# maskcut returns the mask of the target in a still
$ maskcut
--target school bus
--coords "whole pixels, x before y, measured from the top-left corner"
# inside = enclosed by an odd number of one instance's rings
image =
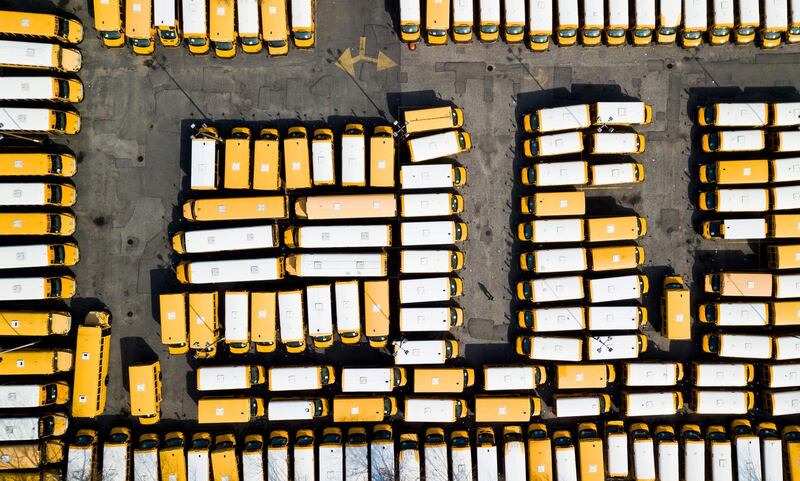
[[[307,131],[302,125],[288,128],[287,136],[283,139],[284,163],[284,174],[286,182],[286,189],[296,189],[311,188],[311,182],[309,143]]]
[[[93,0],[95,29],[97,30],[105,46],[111,48],[122,47],[125,43],[125,34],[123,30],[122,17],[122,9],[121,0]]]
[[[237,33],[235,28],[234,15],[234,0],[209,0],[209,35],[214,47],[215,54],[221,58],[233,58],[236,54],[236,43]]]
[[[50,39],[56,39],[64,43],[76,44],[82,41],[84,35],[82,25],[79,21],[52,14],[24,12],[18,11],[0,11],[0,30],[4,35],[40,37]]]
[[[211,293],[189,293],[189,340],[191,349],[196,350],[195,355],[199,358],[212,358],[216,355],[219,338],[218,299],[218,292]]]
[[[251,136],[250,129],[246,127],[237,127],[232,129],[231,137],[225,140],[225,151],[224,170],[223,187],[229,189],[250,189],[250,157],[251,153],[250,148],[250,140]]]
[[[370,187],[395,187],[395,148],[392,128],[388,126],[376,126],[370,139],[369,164],[370,162],[369,175],[369,183]]]
[[[278,130],[273,128],[265,128],[260,131],[259,138],[254,142],[253,149],[253,171],[252,188],[255,190],[279,190],[282,186],[282,181],[280,173],[281,168],[280,139]]]
[[[102,414],[105,409],[108,377],[108,359],[111,342],[111,336],[110,313],[106,311],[92,311],[87,314],[84,325],[78,327],[75,356],[75,360],[72,405],[72,416],[92,418]]]
[[[155,32],[152,19],[152,1],[148,0],[126,0],[126,14],[125,19],[126,23],[125,27],[126,33],[131,45],[133,52],[139,55],[149,55],[154,52],[155,44],[154,40]]]
[[[5,152],[0,154],[0,176],[43,176],[48,175],[64,177],[72,177],[76,172],[76,158],[70,154],[60,154],[40,152]]]
[[[65,335],[69,333],[71,326],[71,317],[68,311],[12,311],[2,310],[0,313],[0,336],[34,336]]]
[[[178,355],[185,354],[188,350],[187,313],[187,293],[177,293],[175,294],[163,294],[159,295],[160,313],[161,337],[162,343],[168,346],[169,353],[173,355]]]
[[[261,0],[261,8],[262,36],[267,45],[267,50],[270,56],[277,56],[286,55],[288,51],[289,25],[288,27],[286,0]]]
[[[75,232],[76,221],[74,215],[70,214],[26,213],[2,213],[0,216],[0,236],[7,235],[44,235],[67,236],[71,235]]]
[[[363,283],[364,305],[364,312],[366,336],[371,347],[380,348],[387,346],[390,327],[390,305],[389,280],[379,280],[377,281],[366,281]]]
[[[137,417],[141,424],[155,424],[160,420],[161,416],[160,406],[161,400],[161,377],[160,361],[131,365],[128,369],[131,415]]]
[[[0,447],[0,471],[14,470],[35,469],[42,467],[49,464],[58,463],[62,461],[64,456],[64,442],[60,439],[46,439],[41,441],[21,444],[5,444]],[[6,476],[13,473],[4,472],[2,478],[7,480]]]
[[[288,210],[287,197],[281,195],[269,196],[230,198],[195,199],[185,202],[182,207],[184,218],[190,221],[238,220],[283,219],[288,217]]]
[[[262,352],[267,353],[275,351],[276,347],[277,334],[276,330],[277,320],[277,292],[252,292],[250,296],[250,334],[251,340],[255,345],[257,352]]]

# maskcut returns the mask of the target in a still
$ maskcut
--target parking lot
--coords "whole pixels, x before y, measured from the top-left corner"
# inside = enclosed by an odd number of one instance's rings
[[[113,338],[106,420],[125,412],[129,403],[122,370],[131,362],[158,356],[164,372],[163,415],[166,420],[193,419],[196,415],[193,373],[186,357],[169,356],[159,337],[157,294],[178,290],[173,269],[176,261],[168,240],[179,224],[179,204],[185,199],[186,145],[191,126],[207,121],[230,127],[238,124],[286,126],[293,123],[328,124],[338,133],[349,120],[395,121],[399,107],[452,103],[462,108],[476,148],[456,158],[469,172],[469,184],[460,190],[467,204],[462,219],[469,224],[469,240],[461,245],[467,264],[461,274],[466,294],[458,301],[465,310],[465,327],[453,333],[463,344],[461,363],[475,367],[518,360],[508,339],[515,338],[513,284],[522,277],[515,256],[523,246],[513,236],[520,218],[518,198],[526,192],[517,177],[525,161],[519,148],[524,137],[519,121],[523,114],[542,107],[607,100],[639,99],[654,106],[654,122],[637,130],[647,136],[647,151],[636,158],[646,169],[646,182],[634,187],[588,190],[587,215],[635,212],[648,219],[648,235],[638,242],[648,253],[643,272],[650,277],[651,290],[644,302],[654,320],[658,318],[661,280],[665,273],[682,274],[697,294],[703,274],[721,266],[752,267],[762,265],[759,244],[704,241],[695,230],[700,216],[695,213],[697,150],[691,143],[694,106],[709,101],[759,101],[798,100],[800,47],[781,47],[768,53],[753,47],[702,47],[691,52],[678,47],[562,48],[535,55],[523,46],[505,44],[407,48],[396,38],[394,1],[333,0],[317,1],[317,47],[309,52],[293,50],[284,58],[240,54],[233,60],[191,56],[183,49],[157,49],[154,57],[136,57],[127,49],[106,50],[95,36],[87,0],[58,2],[57,6],[83,20],[87,38],[80,47],[85,59],[80,75],[86,87],[86,99],[78,107],[83,121],[80,136],[60,140],[78,154],[78,240],[83,258],[75,270],[79,292],[72,302],[73,316],[80,319],[87,310],[106,305],[113,314]],[[310,354],[302,359],[339,365],[392,360],[387,354],[375,353],[365,345],[356,348],[338,347],[325,354]],[[654,326],[644,329],[654,346],[645,358],[694,359],[699,351],[699,336],[690,344],[664,341]],[[380,51],[398,65],[378,71],[375,62],[358,61],[352,77],[336,63],[346,48],[357,54],[361,37],[365,37],[365,55],[375,59]],[[280,364],[300,362],[278,354],[273,358],[253,356],[253,361]]]

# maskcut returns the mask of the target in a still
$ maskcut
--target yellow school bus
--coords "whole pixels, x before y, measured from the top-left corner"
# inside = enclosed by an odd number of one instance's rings
[[[188,350],[187,315],[187,293],[177,293],[175,294],[163,294],[159,295],[160,313],[161,340],[164,345],[168,346],[169,353],[173,355],[178,355],[185,354]]]
[[[185,202],[182,207],[184,218],[190,221],[240,220],[284,219],[288,217],[288,210],[287,197],[279,195],[269,196],[230,198],[195,199]]]
[[[250,334],[251,340],[255,345],[257,352],[262,352],[266,353],[275,351],[276,347],[277,334],[276,330],[277,320],[277,296],[276,292],[252,292],[250,296]]]
[[[63,474],[61,469],[46,469],[39,471],[24,471],[3,473],[3,481],[63,481]]]
[[[106,311],[92,311],[87,314],[84,325],[78,327],[75,356],[72,407],[72,417],[91,418],[101,415],[105,410],[108,376],[108,357],[110,352],[111,334],[110,313]]]
[[[72,177],[76,172],[76,160],[74,156],[70,154],[60,154],[40,152],[6,152],[0,154],[0,176],[41,176],[48,175],[64,177]]]
[[[175,481],[187,481],[187,461],[185,435],[181,432],[170,432],[165,435],[163,445],[159,451],[159,464],[162,480]]]
[[[79,21],[52,14],[2,10],[0,14],[0,31],[3,35],[40,37],[50,39],[56,39],[62,42],[74,44],[80,43],[83,39],[83,27]]]
[[[4,310],[0,312],[0,336],[34,336],[65,335],[69,333],[71,326],[71,315],[65,311],[8,311]]]
[[[236,54],[236,43],[237,33],[235,28],[234,15],[234,0],[209,0],[209,29],[210,39],[214,46],[215,54],[221,58],[233,58]]]
[[[7,235],[45,235],[68,236],[73,234],[75,230],[76,222],[74,215],[70,214],[26,213],[0,213],[0,236]]]
[[[5,480],[7,475],[12,473],[7,473],[8,470],[15,470],[36,469],[49,464],[58,463],[62,461],[64,456],[64,444],[62,439],[47,439],[37,442],[33,442],[21,444],[5,444],[0,446],[0,471],[4,471],[1,477]]]
[[[267,50],[270,56],[275,56],[286,55],[288,51],[289,28],[288,23],[286,0],[261,0],[261,8],[262,36],[267,45]]]
[[[448,31],[450,24],[450,0],[427,0],[426,5],[426,24],[427,42],[431,45],[443,45],[447,43],[448,37]]]
[[[376,281],[366,281],[363,283],[364,305],[364,312],[366,336],[371,347],[380,348],[387,346],[390,327],[390,307],[389,284],[389,280],[378,280]]]
[[[97,30],[105,46],[111,48],[122,47],[125,43],[125,34],[123,31],[121,0],[93,0],[95,29]]]
[[[311,188],[311,182],[309,144],[307,132],[303,126],[289,127],[287,135],[283,140],[284,164],[284,174],[286,182],[286,189],[296,189]]]
[[[231,137],[225,140],[225,154],[224,177],[223,182],[224,188],[231,189],[249,189],[251,185],[250,182],[250,140],[251,136],[250,129],[246,127],[237,127],[232,129]]]
[[[388,126],[376,126],[370,139],[369,182],[370,187],[395,187],[395,147],[392,128]]]
[[[161,376],[160,361],[131,365],[128,369],[131,415],[137,417],[141,424],[155,424],[160,420],[161,414],[160,408],[161,398]]]
[[[281,168],[280,139],[278,130],[273,128],[265,128],[260,131],[259,139],[255,140],[253,148],[254,154],[252,188],[255,190],[279,190],[282,186],[282,181],[280,173]]]
[[[149,55],[154,52],[155,44],[154,40],[155,32],[152,19],[152,0],[126,0],[125,30],[130,42],[133,52],[139,55]]]
[[[199,358],[212,358],[216,355],[219,338],[218,297],[218,292],[211,293],[189,293],[189,341],[191,349],[195,350],[195,355]]]

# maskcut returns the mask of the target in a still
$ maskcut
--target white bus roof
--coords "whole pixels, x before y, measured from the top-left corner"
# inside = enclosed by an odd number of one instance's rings
[[[796,387],[800,386],[800,363],[795,363],[793,364],[773,364],[769,366],[770,372],[770,381],[768,387],[775,388]]]
[[[605,11],[604,6],[605,0],[583,0],[583,25],[586,27],[590,26],[602,28],[605,22]],[[585,128],[584,126],[579,128]]]
[[[624,275],[620,276],[594,279],[589,280],[590,302],[595,303],[624,300],[639,299],[642,294],[640,288],[638,275]]]
[[[607,460],[607,471],[609,476],[620,477],[627,477],[629,470],[628,447],[628,438],[626,433],[611,433],[606,436]]]
[[[267,450],[268,481],[288,481],[288,449],[284,448],[285,449],[279,449]]]
[[[584,316],[582,307],[559,307],[555,308],[538,308],[534,310],[536,322],[535,329],[536,332],[575,331],[584,330]]]
[[[747,414],[746,397],[744,391],[727,391],[695,390],[695,412],[699,414]]]
[[[479,18],[481,22],[487,22],[500,23],[500,0],[479,0]],[[403,0],[401,0],[401,9],[402,7]]]
[[[718,200],[717,211],[722,212],[733,212],[766,211],[768,208],[768,198],[764,188],[757,188],[753,189],[718,189]]]
[[[720,25],[727,25],[732,26],[734,23],[734,9],[733,4],[734,0],[713,0],[713,24]]]
[[[539,136],[536,140],[539,146],[538,156],[549,156],[579,153],[583,150],[582,137],[582,132],[567,132],[563,133]]]
[[[585,185],[588,181],[587,169],[585,161],[571,161],[567,162],[554,162],[538,163],[534,165],[536,174],[535,184],[542,187],[547,186],[576,185]]]
[[[320,375],[320,366],[314,366],[286,367],[276,366],[269,367],[269,387],[270,391],[293,391],[316,390],[321,388]]]
[[[259,23],[259,0],[236,0],[236,14],[238,29],[238,33],[240,37],[253,36],[258,36],[260,32]]]
[[[764,0],[764,27],[769,28],[787,28],[788,24],[788,5],[786,0]]]
[[[639,328],[639,306],[591,306],[587,308],[587,327],[590,331],[613,330],[635,330]]]
[[[102,456],[102,468],[101,477],[102,481],[127,481],[128,464],[130,447],[126,445],[115,444],[111,445],[106,442],[103,447]]]
[[[646,440],[633,440],[633,448],[634,472],[637,479],[656,479],[655,464],[654,447],[652,439]]]
[[[210,473],[209,454],[208,450],[190,450],[187,453],[187,477],[188,481],[209,481],[210,477]]]
[[[636,164],[632,162],[627,162],[623,163],[603,164],[596,164],[591,166],[592,174],[592,185],[612,185],[617,184],[632,183],[636,181],[636,177],[635,170]]]
[[[626,386],[674,386],[677,382],[677,366],[675,362],[652,363],[643,363],[631,362],[625,364],[626,374]]]
[[[730,442],[727,441],[723,443],[718,442],[711,444],[711,461],[712,481],[733,481],[732,465],[733,461]]]
[[[605,132],[593,134],[594,144],[593,153],[598,154],[609,154],[632,153],[637,151],[638,138],[636,133],[612,133]]]
[[[384,257],[382,253],[370,253],[330,254],[314,253],[312,254],[294,254],[300,258],[300,266],[297,273],[298,277],[378,277],[385,276],[384,264]]]
[[[443,250],[400,250],[401,268],[401,272],[405,274],[444,273],[452,271],[452,264],[451,259],[453,251],[441,249]]]
[[[10,246],[0,247],[0,269],[35,267],[45,267],[49,265],[48,244],[39,244],[37,245]]]
[[[787,335],[783,336],[778,336],[774,337],[775,347],[774,359],[778,360],[792,360],[800,358],[800,337],[793,335]]]
[[[208,35],[207,29],[206,0],[182,0],[182,9],[181,11],[183,23],[183,34]]]
[[[497,448],[494,446],[481,447],[476,447],[477,475],[477,481],[498,481],[498,469]]]
[[[391,392],[394,387],[392,380],[392,368],[386,367],[377,367],[373,368],[342,368],[342,392]]]
[[[616,26],[623,26],[627,27],[629,24],[629,9],[628,0],[609,0],[609,10],[608,14],[609,18],[609,25]]]
[[[794,157],[790,158],[778,159],[772,160],[773,172],[773,182],[787,182],[800,181],[800,157]]]
[[[448,466],[447,447],[443,443],[442,445],[424,445],[425,472],[425,481],[448,481]]]
[[[452,0],[453,17],[452,18],[453,22],[468,22],[472,25],[474,17],[473,0]]]
[[[267,413],[269,422],[270,421],[312,420],[314,416],[314,410],[313,401],[309,400],[279,400],[272,399],[268,402]]]
[[[556,337],[534,336],[532,340],[532,346],[530,358],[538,360],[571,361],[581,361],[581,340],[577,338]]]
[[[587,269],[586,258],[586,252],[584,248],[579,247],[573,248],[547,249],[533,251],[535,259],[536,273],[545,273],[583,271]]]
[[[588,343],[587,350],[590,360],[637,359],[639,354],[639,338],[635,333],[628,335],[596,336],[590,336],[586,339]]]
[[[224,335],[226,341],[245,341],[249,340],[249,328],[248,324],[249,316],[249,292],[226,292],[224,299],[225,312],[224,315],[224,326],[225,330]]]
[[[791,391],[771,392],[772,409],[770,414],[774,416],[789,415],[795,415],[800,413],[800,391],[794,390]]]
[[[66,480],[75,481],[91,481],[95,477],[93,460],[94,450],[90,448],[82,447],[69,447],[67,455]],[[137,481],[158,481],[149,479],[145,477],[140,478],[135,474]]]
[[[205,261],[194,261],[189,264],[191,284],[239,282],[249,282],[275,280],[282,278],[279,268],[280,264],[280,258],[268,257],[264,258],[229,260]]]
[[[0,385],[0,408],[38,408],[40,405],[40,386],[36,384],[28,385]]]
[[[418,23],[421,21],[420,6],[420,0],[400,0],[400,15],[401,21],[406,22],[414,22]]]
[[[682,2],[677,0],[673,1],[659,1],[659,7],[660,25],[667,27],[678,27],[681,23],[681,10]]]
[[[56,96],[54,86],[55,79],[52,77],[27,77],[0,77],[0,99],[7,100],[49,100]]]
[[[794,274],[784,274],[782,275],[776,275],[773,277],[775,286],[775,292],[774,294],[775,298],[795,298],[800,297],[800,275]]]
[[[521,481],[526,479],[526,464],[525,447],[522,441],[506,441],[504,448],[504,471],[505,479],[509,481],[517,480]]]
[[[419,165],[402,165],[400,168],[400,178],[401,188],[407,190],[437,188],[449,188],[454,187],[453,170],[453,165],[449,164],[423,164]]]
[[[687,442],[683,443],[684,481],[707,481],[705,474],[706,470],[706,451],[704,442]]]
[[[10,65],[28,66],[33,67],[53,68],[57,66],[53,60],[53,51],[56,45],[47,43],[31,42],[0,40],[0,63]]]
[[[773,187],[772,190],[774,200],[773,201],[774,205],[771,207],[775,210],[788,210],[800,208],[800,186],[784,186],[782,187]]]
[[[345,446],[345,480],[350,481],[368,481],[369,472],[368,469],[368,447],[365,445],[358,445],[354,446]]]
[[[379,224],[375,225],[329,225],[303,226],[298,228],[298,234],[301,248],[350,248],[373,247],[387,247],[391,245],[390,227],[386,224]]]
[[[154,26],[175,26],[177,22],[176,0],[154,0],[153,13]]]
[[[353,136],[348,135],[341,138],[341,158],[342,180],[342,184],[349,184],[364,185],[366,181],[365,139],[363,135]]]
[[[578,300],[584,298],[583,285],[581,276],[566,276],[562,277],[554,277],[532,279],[533,302],[557,302],[569,300]]]
[[[270,248],[274,247],[274,225],[262,225],[258,226],[234,227],[215,229],[205,229],[188,231],[184,232],[184,245],[187,253],[197,253]]]
[[[768,324],[768,307],[766,303],[718,303],[718,315],[717,324],[721,326],[763,326]]]
[[[238,389],[247,389],[251,386],[248,380],[250,374],[248,366],[244,365],[236,366],[201,366],[196,370],[198,391],[231,390]]]
[[[319,140],[312,141],[311,146],[313,179],[315,183],[334,183],[335,179],[335,171],[333,153],[333,139]]]
[[[301,291],[288,291],[284,292],[278,292],[277,296],[278,306],[280,334],[281,340],[285,341],[290,340],[299,340],[305,338],[305,333],[303,327],[303,301]]]
[[[715,363],[707,363],[705,364],[698,364],[695,369],[695,385],[699,387],[745,387],[748,383],[745,364],[725,363],[721,364]]]
[[[484,369],[484,391],[491,391],[518,390],[532,390],[536,388],[536,381],[534,375],[534,366],[486,366]]]
[[[588,396],[572,397],[561,397],[555,398],[554,407],[556,417],[560,418],[567,417],[599,416],[602,412],[600,404],[600,397],[589,395]]]
[[[45,293],[45,277],[27,277],[25,278],[4,278],[0,279],[0,300],[12,301],[27,300],[35,300],[44,299]]]
[[[716,117],[715,126],[719,127],[754,126],[763,126],[767,125],[767,104],[763,103],[715,103],[716,111]]]
[[[320,481],[344,481],[344,462],[343,458],[344,448],[340,445],[336,446],[328,444],[319,446],[319,459]]]
[[[450,131],[414,138],[408,141],[408,148],[413,150],[412,162],[418,162],[426,161],[458,154],[460,150],[458,139],[458,131]]]
[[[46,183],[0,183],[0,206],[35,205],[44,205]]]
[[[772,345],[771,337],[766,335],[720,334],[720,349],[719,353],[721,357],[728,357],[766,359],[770,358]]]
[[[534,32],[552,32],[553,28],[553,0],[529,0],[528,10],[529,20],[529,31]]]
[[[456,421],[455,412],[455,400],[449,399],[415,398],[407,397],[405,402],[404,419],[405,422],[450,423]]]
[[[666,441],[658,443],[658,479],[664,481],[679,481],[679,447],[677,441],[669,442]]]
[[[747,218],[743,219],[723,219],[724,234],[724,238],[730,240],[762,239],[766,238],[766,219],[760,218]]]
[[[525,0],[504,0],[504,14],[505,23],[509,24],[514,23],[525,23]]]
[[[435,364],[442,364],[446,361],[445,352],[445,342],[440,340],[411,340],[401,339],[394,342],[394,352],[395,364],[400,365]]]
[[[331,285],[315,285],[306,287],[306,304],[309,334],[313,336],[316,335],[333,335],[333,323]]]
[[[407,304],[431,302],[443,302],[451,299],[450,289],[451,277],[427,277],[429,278],[411,279],[400,279],[399,284],[400,304]]]
[[[781,102],[772,104],[772,109],[774,118],[772,120],[772,125],[777,127],[794,126],[800,124],[800,102]],[[791,9],[794,17],[800,12],[800,3]],[[725,0],[731,2],[734,0]]]
[[[558,4],[558,21],[559,25],[579,25],[578,8],[578,0],[557,0]]]
[[[635,0],[635,24],[641,26],[645,26],[649,25],[654,26],[656,25],[656,13],[655,0]]]
[[[753,24],[757,26],[760,24],[759,0],[738,0],[739,24]]]
[[[764,481],[783,481],[784,477],[784,471],[782,451],[782,443],[781,439],[770,439],[762,438],[761,443],[762,453],[762,458],[764,469]]]
[[[707,8],[707,0],[683,0],[684,4],[684,28],[706,29],[708,21]]]
[[[450,325],[450,307],[436,307],[414,308],[405,307],[400,309],[399,320],[399,327],[401,332],[444,332],[449,331]]]
[[[312,0],[291,0],[291,24],[293,28],[302,27],[311,27],[313,21],[312,16]]]
[[[676,414],[676,410],[674,392],[641,393],[630,393],[626,394],[627,408],[625,416],[670,416]]]
[[[358,330],[360,327],[360,304],[358,283],[354,281],[350,282],[337,282],[334,287],[336,312],[336,323],[338,331],[345,331]]]
[[[404,222],[400,224],[401,245],[406,246],[450,245],[454,243],[455,233],[455,225],[453,221],[448,220],[446,221],[414,222]]]
[[[264,460],[262,451],[248,452],[242,451],[242,481],[264,481]]]
[[[578,480],[575,451],[574,447],[566,448],[556,449],[554,454],[557,476],[557,481]]]
[[[569,106],[541,109],[537,110],[536,114],[539,120],[538,131],[542,133],[584,129],[591,125],[591,120],[589,114],[588,104],[579,104]],[[599,3],[599,22],[595,25],[603,25],[603,0],[593,0]]]
[[[761,481],[762,471],[761,455],[758,436],[754,435],[736,437],[734,442],[736,449],[737,477],[740,480]]]
[[[645,102],[598,102],[594,104],[594,112],[596,116],[594,120],[596,124],[615,125],[630,125],[643,124],[645,121],[646,113]]]
[[[134,449],[133,458],[133,478],[137,481],[159,481],[158,458],[157,450],[140,452]]]
[[[193,138],[191,142],[191,174],[190,181],[191,189],[214,189],[217,185],[217,143],[215,139]]]
[[[452,215],[451,204],[451,194],[445,193],[435,193],[431,194],[405,194],[401,195],[401,200],[403,204],[403,217],[421,217],[448,216]]]
[[[460,449],[451,449],[451,463],[452,481],[472,481],[473,466],[472,459],[471,450],[470,448]],[[372,481],[380,481],[379,479]]]
[[[583,219],[577,218],[569,219],[537,220],[533,220],[533,236],[532,241],[538,243],[569,242],[578,242],[584,240],[583,229]]]

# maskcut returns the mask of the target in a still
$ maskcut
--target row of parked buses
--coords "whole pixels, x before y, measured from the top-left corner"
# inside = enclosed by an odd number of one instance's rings
[[[179,431],[168,432],[163,438],[155,433],[142,433],[135,442],[128,427],[114,427],[100,448],[95,430],[80,430],[67,451],[67,479],[91,479],[100,472],[104,480],[114,481],[170,479],[176,481],[287,481],[291,479],[339,481],[373,480],[438,481],[527,481],[570,480],[601,481],[607,479],[713,481],[733,480],[796,481],[800,476],[800,427],[786,424],[781,431],[773,421],[753,425],[748,419],[735,419],[729,427],[713,423],[703,428],[696,424],[651,426],[609,419],[602,428],[590,421],[550,433],[544,424],[508,425],[497,431],[491,426],[476,427],[473,443],[469,430],[453,429],[448,436],[442,427],[427,427],[421,437],[418,430],[403,430],[398,436],[390,424],[375,424],[371,429],[326,427],[316,434],[313,428],[298,428],[293,434],[283,428],[240,437],[241,447],[233,433],[194,432],[190,437]],[[63,446],[52,442],[4,446],[9,466],[41,467],[63,458]],[[6,479],[17,481],[47,481],[60,478],[43,475],[47,470],[35,473],[6,472]]]
[[[190,53],[198,55],[207,54],[213,45],[215,54],[221,58],[231,58],[237,54],[237,43],[241,43],[241,50],[246,53],[260,53],[265,45],[270,57],[288,54],[290,33],[295,46],[299,48],[312,48],[315,43],[315,0],[287,0],[250,0],[94,0],[95,28],[106,47],[122,47],[128,41],[133,52],[140,55],[150,55],[154,52],[156,40],[164,47],[178,47],[184,41]]]
[[[738,45],[752,44],[758,35],[762,48],[775,48],[783,42],[790,44],[800,41],[800,4],[793,0],[691,0],[434,0],[400,0],[400,33],[402,41],[414,43],[421,38],[423,16],[421,6],[425,7],[424,23],[425,39],[431,45],[446,45],[449,33],[455,42],[471,42],[475,35],[481,42],[495,42],[502,33],[506,42],[515,43],[526,39],[531,51],[543,51],[549,48],[552,39],[559,46],[574,46],[579,40],[586,46],[606,45],[617,46],[629,43],[635,46],[646,46],[655,40],[659,44],[673,44],[679,36],[681,45],[687,48],[700,46],[705,36],[711,45],[723,45],[732,41]]]

